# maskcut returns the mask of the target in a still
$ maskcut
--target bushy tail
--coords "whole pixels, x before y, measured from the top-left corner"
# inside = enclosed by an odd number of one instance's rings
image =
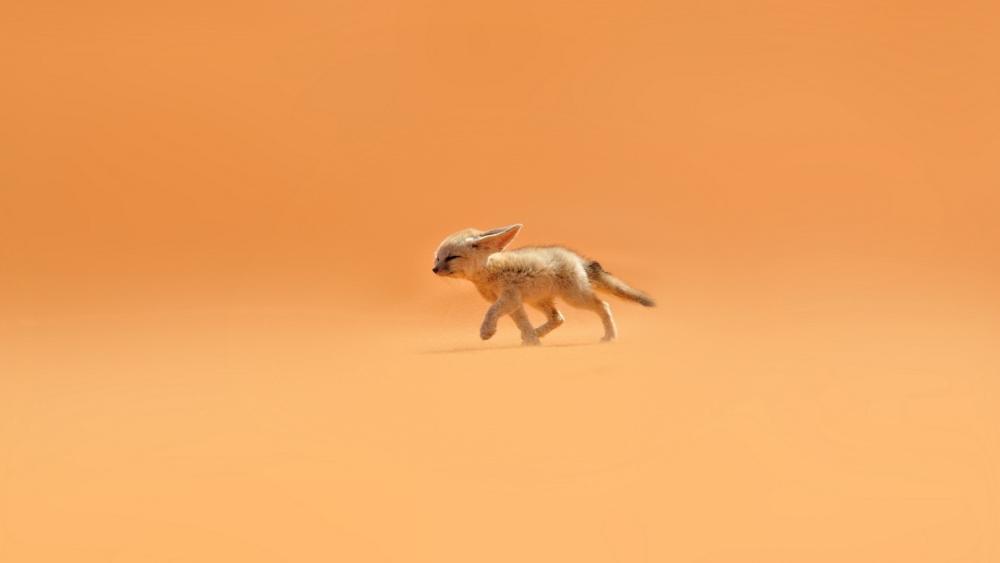
[[[603,269],[598,262],[592,261],[587,264],[586,269],[588,277],[593,285],[595,289],[605,291],[624,299],[636,302],[647,307],[651,307],[655,306],[654,300],[644,293],[633,288]]]

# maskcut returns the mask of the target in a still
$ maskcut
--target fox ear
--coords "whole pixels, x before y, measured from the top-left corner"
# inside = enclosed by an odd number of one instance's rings
[[[521,223],[490,230],[481,234],[475,241],[475,245],[492,249],[499,251],[506,247],[514,238],[522,227]]]

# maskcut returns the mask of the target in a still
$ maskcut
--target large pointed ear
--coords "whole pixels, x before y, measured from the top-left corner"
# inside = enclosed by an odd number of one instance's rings
[[[506,247],[514,238],[522,227],[521,223],[490,230],[483,233],[473,242],[477,246],[499,251]]]

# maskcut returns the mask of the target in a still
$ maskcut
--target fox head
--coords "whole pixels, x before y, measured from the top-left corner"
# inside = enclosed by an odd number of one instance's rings
[[[521,228],[521,223],[485,231],[474,229],[466,229],[446,237],[439,246],[435,255],[435,264],[432,270],[436,275],[464,278],[470,277],[482,268],[489,256],[504,249],[514,238]]]

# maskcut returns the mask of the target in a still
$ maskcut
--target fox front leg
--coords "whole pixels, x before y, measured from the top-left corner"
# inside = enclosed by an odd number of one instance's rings
[[[497,322],[499,318],[504,315],[509,314],[521,306],[520,297],[516,292],[510,291],[505,291],[500,296],[490,307],[487,311],[480,329],[480,335],[483,340],[487,340],[495,334],[497,329]]]
[[[488,312],[486,317],[483,322],[480,328],[480,336],[482,340],[487,340],[491,338],[496,332],[497,328],[495,319],[491,321]]]
[[[523,306],[518,306],[510,315],[521,332],[522,342],[525,345],[536,345],[540,344],[540,340],[525,311]]]
[[[564,323],[564,317],[559,310],[555,306],[553,301],[545,301],[533,304],[534,307],[545,313],[547,321],[535,329],[535,333],[538,338],[544,337],[552,331],[560,326]]]

